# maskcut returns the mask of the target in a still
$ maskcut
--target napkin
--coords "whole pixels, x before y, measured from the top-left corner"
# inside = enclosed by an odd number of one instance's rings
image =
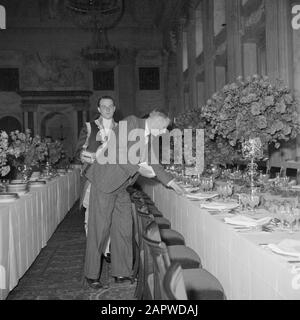
[[[239,215],[237,215],[233,217],[227,217],[224,219],[225,223],[234,225],[250,227],[254,227],[261,226],[268,223],[272,218],[273,217],[265,217],[258,220],[245,216]]]
[[[292,256],[300,258],[300,241],[291,239],[285,239],[283,240],[277,244],[269,244],[268,247],[274,252],[280,254]]]

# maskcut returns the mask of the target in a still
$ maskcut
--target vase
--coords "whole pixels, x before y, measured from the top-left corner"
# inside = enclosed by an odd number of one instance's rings
[[[18,173],[17,174],[17,179],[19,179],[25,182],[27,182],[29,180],[31,172],[31,167],[25,164],[21,165],[20,164],[17,168]]]

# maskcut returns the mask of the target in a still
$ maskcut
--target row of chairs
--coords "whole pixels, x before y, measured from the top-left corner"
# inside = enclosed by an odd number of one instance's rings
[[[138,280],[135,295],[137,299],[152,300],[180,300],[184,299],[193,300],[225,300],[225,294],[221,284],[214,276],[202,267],[201,259],[194,250],[186,246],[184,237],[178,232],[172,229],[170,221],[164,217],[149,197],[144,192],[133,187],[128,189],[131,197],[134,224],[135,244],[135,257],[134,272]]]

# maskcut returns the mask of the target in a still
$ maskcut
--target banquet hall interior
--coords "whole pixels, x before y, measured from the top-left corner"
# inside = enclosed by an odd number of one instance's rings
[[[181,299],[274,300],[300,300],[300,145],[300,0],[0,0],[0,275],[0,300],[170,300]],[[156,180],[140,176],[136,183],[128,188],[132,208],[133,240],[133,281],[116,282],[111,275],[111,260],[103,260],[101,281],[108,285],[96,290],[84,284],[84,264],[87,239],[84,228],[84,212],[80,205],[82,164],[75,156],[80,133],[85,124],[99,117],[98,102],[102,96],[112,98],[116,107],[114,118],[117,122],[130,115],[146,119],[154,109],[164,113],[171,121],[172,128],[200,130],[205,136],[200,142],[199,168],[194,168],[186,158],[183,165],[169,163],[163,166],[186,192],[183,196]],[[37,138],[40,148],[45,147],[46,151],[36,162],[42,167],[21,164],[15,150],[11,151],[23,132]]]

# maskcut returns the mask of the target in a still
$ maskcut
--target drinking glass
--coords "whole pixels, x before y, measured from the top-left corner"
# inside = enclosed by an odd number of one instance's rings
[[[295,220],[295,216],[292,209],[287,207],[285,213],[285,220],[288,222],[289,226],[289,233],[294,233],[293,227],[294,225]]]
[[[295,229],[296,231],[300,231],[300,225],[299,221],[300,217],[300,209],[298,208],[294,208],[296,207],[292,208],[295,219]]]
[[[259,189],[255,188],[253,190],[252,188],[249,198],[249,205],[251,209],[252,213],[256,212],[255,211],[255,208],[259,205],[260,201],[260,196],[258,192],[258,190]]]

